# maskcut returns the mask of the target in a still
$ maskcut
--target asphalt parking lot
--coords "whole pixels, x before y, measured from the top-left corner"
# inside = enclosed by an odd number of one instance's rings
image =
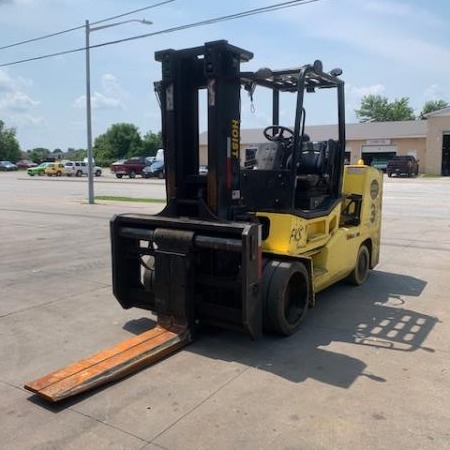
[[[310,311],[300,332],[289,338],[266,337],[254,343],[245,335],[227,331],[207,331],[193,344],[171,357],[115,384],[55,405],[46,404],[22,388],[25,383],[110,346],[152,326],[153,318],[143,310],[122,310],[111,293],[109,218],[117,212],[158,212],[163,204],[97,201],[93,206],[87,203],[87,179],[28,177],[23,173],[0,173],[0,447],[6,449],[171,449],[308,449],[450,449],[450,202],[450,178],[385,179],[384,193],[381,261],[364,286],[355,288],[341,283],[319,294],[316,308]],[[116,180],[108,175],[95,180],[95,195],[164,198],[164,183],[158,180]]]

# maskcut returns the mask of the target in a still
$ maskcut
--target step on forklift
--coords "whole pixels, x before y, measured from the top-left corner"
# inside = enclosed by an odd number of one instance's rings
[[[159,321],[155,328],[85,360],[27,384],[26,388],[50,401],[56,401],[126,375],[171,353],[192,341],[198,328],[205,325],[243,331],[256,340],[265,331],[287,336],[297,332],[308,309],[314,306],[316,293],[344,278],[356,285],[362,285],[379,258],[382,193],[382,173],[366,165],[344,165],[345,151],[344,86],[339,68],[326,73],[320,61],[297,68],[284,70],[261,69],[255,72],[241,71],[241,64],[253,59],[252,53],[221,40],[190,49],[158,51],[154,56],[162,67],[162,79],[154,85],[161,106],[163,143],[165,155],[167,206],[158,214],[121,214],[111,218],[112,278],[114,295],[123,308],[141,308],[155,313]],[[269,89],[272,94],[272,123],[264,129],[252,165],[244,164],[241,158],[241,91],[253,97],[257,88]],[[320,141],[311,140],[305,128],[305,97],[321,90],[334,90],[338,121],[336,135]],[[199,174],[199,102],[201,89],[206,91],[207,111],[207,174]],[[294,95],[296,109],[292,127],[280,125],[280,96]]]

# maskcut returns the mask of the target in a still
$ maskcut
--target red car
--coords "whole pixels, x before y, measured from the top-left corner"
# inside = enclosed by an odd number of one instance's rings
[[[29,160],[24,159],[16,162],[16,166],[20,169],[26,169],[37,166],[37,164]]]

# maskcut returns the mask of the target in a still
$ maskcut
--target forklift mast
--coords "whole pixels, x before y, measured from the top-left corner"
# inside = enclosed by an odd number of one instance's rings
[[[162,63],[162,80],[154,85],[161,104],[163,145],[165,153],[167,199],[169,204],[162,214],[175,217],[183,216],[205,218],[211,215],[223,220],[233,220],[240,209],[240,68],[241,62],[247,62],[253,57],[252,53],[229,44],[225,40],[207,43],[203,46],[179,51],[167,50],[156,52],[155,59]],[[207,133],[208,155],[208,176],[199,176],[199,92],[202,88],[207,90],[208,129]]]

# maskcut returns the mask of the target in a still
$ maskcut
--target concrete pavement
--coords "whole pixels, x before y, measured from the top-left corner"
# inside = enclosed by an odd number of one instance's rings
[[[141,310],[123,311],[111,294],[111,281],[108,219],[114,214],[128,211],[156,213],[163,205],[109,202],[86,205],[86,183],[24,178],[21,174],[0,173],[0,386],[0,444],[7,449],[216,449],[446,449],[450,447],[450,345],[448,293],[450,289],[450,178],[386,179],[384,200],[381,262],[364,286],[355,288],[341,283],[318,295],[317,307],[309,313],[300,332],[286,340],[268,335],[256,343],[237,333],[209,329],[193,344],[171,357],[124,380],[54,406],[46,404],[23,389],[23,384],[114,344],[153,325],[152,316]],[[107,196],[108,185],[128,196],[145,197],[150,187],[145,183],[109,183],[96,179],[97,189]]]

